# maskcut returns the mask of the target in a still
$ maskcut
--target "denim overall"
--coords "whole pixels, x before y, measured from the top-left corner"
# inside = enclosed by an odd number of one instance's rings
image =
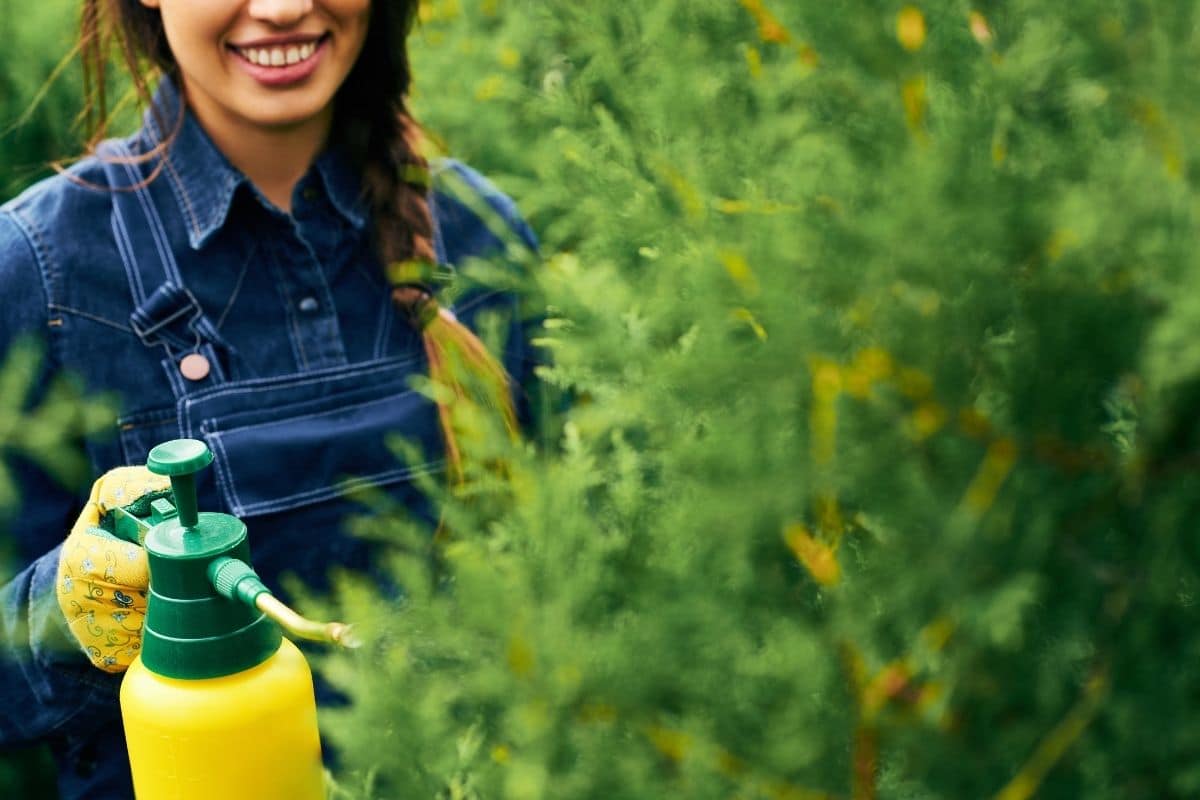
[[[371,544],[347,532],[347,519],[367,512],[353,490],[370,485],[385,492],[397,514],[433,524],[429,507],[412,478],[444,467],[436,407],[411,387],[411,379],[427,372],[419,335],[394,314],[384,285],[334,297],[339,288],[303,283],[303,270],[287,272],[288,260],[265,246],[290,247],[297,259],[343,258],[347,269],[371,272],[366,238],[339,234],[335,226],[365,225],[343,190],[327,193],[345,221],[308,229],[309,241],[328,235],[306,252],[300,238],[277,235],[300,223],[281,213],[265,214],[244,185],[224,209],[211,201],[234,171],[181,177],[171,172],[214,157],[215,151],[172,163],[147,184],[154,162],[132,164],[121,157],[153,146],[157,133],[149,114],[144,130],[130,140],[102,145],[100,162],[89,158],[71,171],[102,189],[88,193],[55,177],[0,210],[0,287],[27,295],[44,292],[48,302],[40,320],[26,310],[0,322],[0,346],[28,328],[56,338],[54,368],[78,375],[89,390],[119,392],[122,407],[116,434],[85,443],[94,473],[122,464],[140,464],[154,444],[181,436],[204,439],[217,460],[199,479],[200,509],[235,514],[246,521],[255,567],[274,590],[288,573],[316,591],[326,588],[331,567],[375,573]],[[66,535],[73,511],[61,492],[31,481],[24,490],[33,526],[21,534],[36,560],[4,586],[0,611],[6,632],[24,631],[33,657],[5,662],[0,680],[0,745],[49,737],[59,761],[62,798],[121,798],[131,794],[115,692],[120,679],[93,669],[73,642],[62,642],[63,623],[52,594],[58,542]],[[448,161],[439,169],[460,186],[454,193],[440,191],[436,173],[431,198],[438,260],[448,265],[502,251],[509,237],[460,198],[466,185],[525,248],[537,243],[508,200],[465,166]],[[477,291],[456,298],[455,312],[471,327],[486,313],[500,320],[506,338],[502,360],[513,380],[519,414],[528,423],[529,408],[522,386],[531,385],[536,358],[511,292]],[[222,242],[223,213],[263,225],[261,239]],[[244,296],[273,309],[280,322],[261,323],[243,306],[230,313],[242,281],[257,288]],[[189,116],[178,138],[179,148],[213,148]],[[171,120],[179,99],[166,81],[157,99]],[[391,445],[396,436],[415,446],[421,457],[405,460]],[[20,241],[23,274],[40,275],[16,282],[12,254]],[[202,358],[207,372],[183,374],[181,361]],[[325,169],[326,188],[336,189],[341,170]]]

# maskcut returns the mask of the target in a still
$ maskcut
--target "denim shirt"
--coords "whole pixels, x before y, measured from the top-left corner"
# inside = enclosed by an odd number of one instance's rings
[[[85,446],[94,476],[122,464],[143,464],[150,446],[180,436],[205,439],[217,460],[199,479],[200,508],[235,514],[247,522],[255,566],[274,590],[285,571],[320,590],[332,565],[370,571],[370,546],[346,532],[345,518],[361,508],[344,495],[347,478],[384,488],[416,516],[429,516],[412,477],[441,467],[441,445],[435,407],[411,387],[411,379],[427,370],[421,339],[394,306],[372,243],[370,219],[355,171],[335,149],[321,154],[295,189],[291,214],[276,209],[223,155],[188,111],[164,159],[126,165],[109,156],[146,153],[165,138],[156,120],[177,121],[181,99],[169,81],[164,81],[139,133],[104,145],[99,152],[0,207],[0,294],[7,303],[0,325],[0,351],[29,333],[45,342],[44,381],[59,373],[75,374],[89,391],[115,393],[120,407],[111,435],[91,438]],[[0,683],[0,746],[48,740],[57,758],[62,798],[132,798],[117,699],[120,678],[93,668],[68,633],[53,592],[59,548],[83,500],[31,469],[17,468],[24,501],[12,535],[29,563],[0,592],[0,631],[5,655]],[[460,162],[435,164],[431,203],[438,260],[445,265],[537,244],[509,199]],[[535,357],[512,293],[476,290],[455,298],[454,311],[468,326],[491,314],[506,332],[503,358],[524,414],[528,412],[521,387],[531,385]],[[423,457],[403,464],[386,444],[394,432],[419,445]],[[180,360],[195,353],[207,360],[208,374],[195,381],[181,372]]]

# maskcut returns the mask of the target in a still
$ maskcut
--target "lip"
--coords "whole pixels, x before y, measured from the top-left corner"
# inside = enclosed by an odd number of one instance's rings
[[[308,78],[317,68],[322,60],[328,44],[328,36],[316,37],[317,46],[313,54],[307,60],[291,65],[275,67],[259,65],[247,60],[235,47],[264,47],[313,42],[314,36],[292,36],[267,37],[248,43],[231,44],[228,49],[237,65],[246,73],[262,85],[274,87],[285,86],[301,82]]]

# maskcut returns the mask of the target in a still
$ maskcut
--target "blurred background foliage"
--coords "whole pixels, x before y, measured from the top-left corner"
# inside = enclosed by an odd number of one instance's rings
[[[479,475],[466,491],[440,495],[451,535],[434,542],[379,498],[354,528],[388,545],[406,596],[400,604],[347,575],[329,613],[358,622],[372,643],[360,653],[323,657],[319,666],[358,702],[322,717],[341,758],[336,795],[345,798],[1168,798],[1200,795],[1198,562],[1200,345],[1200,277],[1195,254],[1200,10],[1169,0],[826,2],[815,0],[664,0],[643,4],[518,0],[430,0],[414,39],[418,110],[435,149],[469,161],[514,196],[542,238],[544,263],[525,257],[525,288],[550,312],[541,341],[555,358],[543,380],[574,398],[546,448],[504,450],[509,481]],[[17,21],[8,3],[3,23],[27,38],[1,57],[5,82],[42,64],[17,95],[0,95],[5,115],[18,115],[67,47],[68,31]],[[29,123],[57,133],[0,140],[8,185],[56,151],[19,151],[17,142],[78,149],[69,133],[68,100],[44,100]],[[73,3],[51,0],[31,12],[66,21]],[[470,270],[479,281],[512,281],[482,262]]]
[[[440,0],[425,5],[417,46],[417,109],[442,148],[481,168],[514,195],[542,237],[545,262],[532,272],[551,313],[544,338],[556,361],[544,378],[576,396],[556,449],[513,455],[512,484],[447,500],[452,540],[429,553],[397,514],[361,524],[366,533],[396,541],[396,568],[411,594],[399,609],[349,581],[341,614],[374,626],[374,646],[361,661],[335,656],[326,669],[361,701],[328,721],[347,758],[346,797],[687,798],[1184,798],[1200,793],[1197,654],[1196,437],[1196,243],[1197,11],[1178,2],[818,2],[814,0],[662,0],[653,4]]]
[[[80,106],[82,80],[77,61],[71,58],[78,33],[78,3],[74,0],[46,0],[36,3],[23,3],[16,0],[0,0],[0,40],[6,43],[0,50],[0,199],[8,199],[35,179],[50,173],[49,161],[70,157],[82,151],[81,132],[73,125]]]

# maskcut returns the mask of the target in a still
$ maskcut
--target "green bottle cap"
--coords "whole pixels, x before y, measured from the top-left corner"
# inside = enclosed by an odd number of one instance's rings
[[[215,561],[232,558],[250,564],[250,554],[245,523],[236,517],[221,513],[197,511],[195,473],[212,463],[213,456],[204,442],[184,439],[160,444],[150,452],[147,467],[154,473],[170,476],[178,516],[154,515],[157,522],[145,535],[144,545],[149,557],[150,585],[148,608],[143,630],[143,665],[157,674],[172,678],[197,679],[234,674],[263,662],[277,650],[282,639],[279,627],[251,604],[224,596],[215,589],[209,571]]]

